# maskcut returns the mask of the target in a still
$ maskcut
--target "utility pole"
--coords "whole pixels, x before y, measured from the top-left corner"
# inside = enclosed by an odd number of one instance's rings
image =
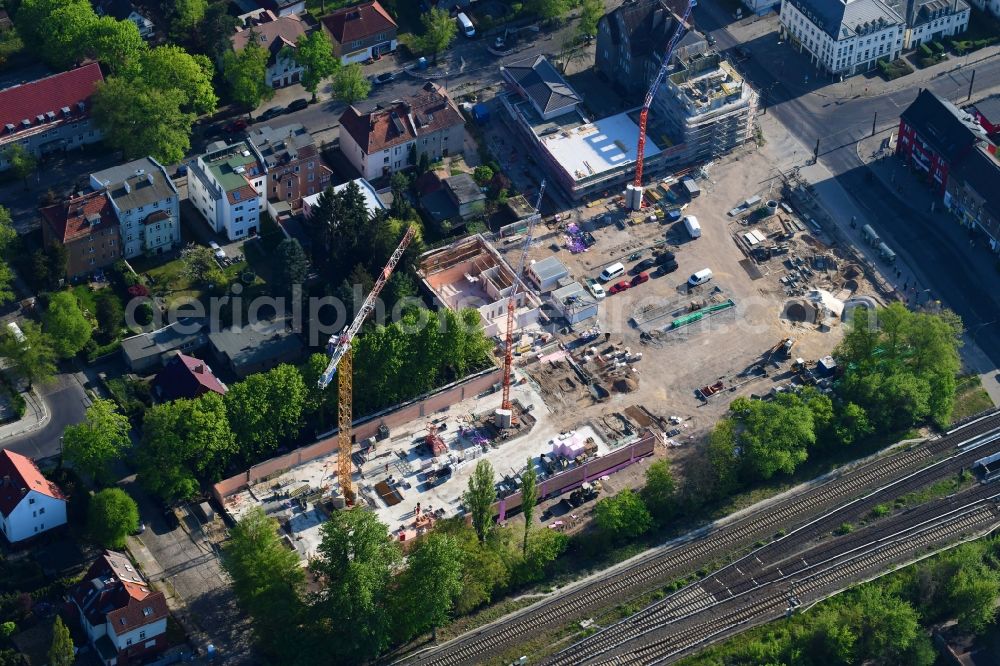
[[[871,136],[874,136],[876,132],[877,112],[877,110],[874,114],[872,127],[872,131]]]
[[[813,158],[814,156],[814,163],[818,162],[818,157],[820,144],[820,140],[818,137],[814,148]]]
[[[969,101],[971,98],[975,76],[976,70],[972,70],[971,75],[967,98],[966,101]]]

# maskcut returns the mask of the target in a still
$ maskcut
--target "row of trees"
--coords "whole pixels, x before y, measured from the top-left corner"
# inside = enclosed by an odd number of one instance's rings
[[[937,654],[927,633],[930,625],[950,619],[957,620],[957,629],[966,634],[980,634],[992,625],[1000,592],[1000,574],[997,569],[998,542],[995,538],[962,545],[948,552],[823,602],[813,610],[748,633],[685,661],[685,666],[755,666],[759,664],[795,664],[803,666],[843,666],[866,663],[930,666],[936,662]]]

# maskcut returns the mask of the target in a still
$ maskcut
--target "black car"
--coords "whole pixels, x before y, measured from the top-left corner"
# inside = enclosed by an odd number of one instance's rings
[[[374,76],[371,79],[374,84],[382,84],[390,82],[395,79],[395,74],[392,72],[384,72]]]
[[[258,118],[258,121],[267,121],[279,116],[285,113],[285,107],[273,107],[263,112]]]
[[[678,263],[675,261],[670,261],[670,262],[659,265],[656,270],[652,273],[652,277],[656,278],[673,272],[678,269]]]
[[[629,272],[630,275],[637,275],[652,268],[656,265],[656,260],[652,258],[648,258],[637,263]]]
[[[656,265],[662,265],[668,263],[675,262],[675,253],[668,251],[666,251],[654,257],[654,261]]]
[[[309,101],[304,98],[300,98],[290,103],[287,108],[287,112],[291,112],[298,111],[304,109],[308,107]]]

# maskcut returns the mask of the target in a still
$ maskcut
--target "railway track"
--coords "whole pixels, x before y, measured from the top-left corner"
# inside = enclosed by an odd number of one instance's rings
[[[785,498],[779,502],[743,518],[711,528],[694,532],[688,540],[660,548],[626,566],[615,568],[605,575],[572,587],[561,594],[535,604],[507,619],[476,630],[445,644],[402,659],[402,663],[440,666],[480,663],[485,658],[505,651],[550,627],[560,627],[572,621],[586,617],[592,611],[601,610],[633,598],[765,538],[771,537],[779,529],[807,527],[817,522],[808,520],[811,516],[829,514],[831,508],[843,507],[858,498],[870,495],[871,489],[905,481],[905,487],[920,487],[954,467],[969,464],[978,457],[1000,450],[1000,442],[987,440],[995,434],[1000,435],[1000,413],[992,413],[955,429],[938,439],[925,441],[908,449],[846,469],[827,481]],[[936,458],[957,448],[960,452],[945,458],[950,463],[943,466]],[[930,471],[920,476],[921,467]]]
[[[996,504],[997,494],[968,506],[952,508],[947,503],[938,509],[948,511],[940,517],[884,535],[868,544],[836,554],[825,560],[819,560],[803,569],[734,596],[700,608],[680,617],[664,620],[647,619],[643,624],[643,631],[625,642],[607,646],[600,652],[583,659],[561,653],[546,664],[570,664],[593,663],[622,665],[668,663],[708,644],[745,630],[752,626],[784,616],[792,609],[826,597],[849,586],[859,579],[866,580],[876,577],[893,565],[899,565],[957,540],[989,532],[1000,524],[1000,512]]]

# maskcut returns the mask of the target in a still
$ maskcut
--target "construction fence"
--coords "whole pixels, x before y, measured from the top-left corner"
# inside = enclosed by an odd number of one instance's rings
[[[375,436],[380,426],[385,426],[392,430],[413,420],[433,413],[472,397],[493,389],[502,381],[502,370],[497,367],[491,367],[452,384],[404,403],[364,417],[353,423],[353,434],[356,441]],[[223,480],[213,485],[212,494],[221,506],[225,506],[225,498],[249,486],[315,459],[330,455],[338,449],[338,438],[335,430],[318,441],[281,456],[275,457],[258,464],[241,473]]]

